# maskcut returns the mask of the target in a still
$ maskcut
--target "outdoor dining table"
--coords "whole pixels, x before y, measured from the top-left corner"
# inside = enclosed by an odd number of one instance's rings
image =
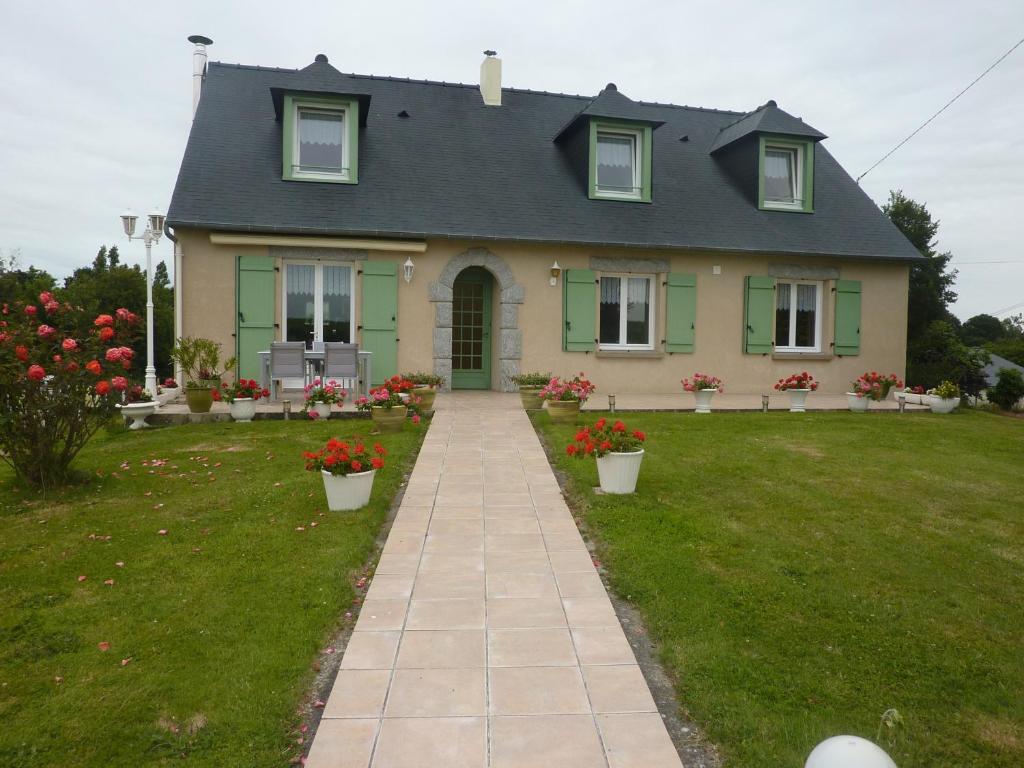
[[[367,394],[372,381],[372,352],[359,350],[357,354],[358,358],[358,368],[359,374],[356,389],[355,396]],[[260,381],[261,387],[269,389],[271,381],[270,374],[270,350],[259,351],[261,377]],[[304,355],[306,363],[317,373],[321,370],[324,358],[324,353],[323,349],[313,350],[306,349]]]

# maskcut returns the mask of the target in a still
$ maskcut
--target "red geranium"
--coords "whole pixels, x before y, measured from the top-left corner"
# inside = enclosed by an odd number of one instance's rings
[[[39,365],[35,364],[30,366],[27,372],[27,376],[30,380],[38,382],[43,380],[46,375],[45,369]]]
[[[371,455],[363,443],[353,444],[332,437],[321,450],[314,452],[303,452],[306,469],[310,471],[325,471],[333,475],[345,475],[367,471],[367,467],[375,470],[383,468],[386,451],[378,442],[374,447],[375,455]]]
[[[591,427],[584,427],[576,433],[574,442],[565,447],[568,456],[580,458],[591,456],[599,458],[609,453],[631,453],[641,450],[646,439],[646,434],[639,430],[630,431],[621,420],[609,425],[607,419],[601,418]]]
[[[819,383],[807,371],[793,374],[783,379],[779,379],[773,388],[779,391],[796,390],[809,390],[813,391],[817,390]]]

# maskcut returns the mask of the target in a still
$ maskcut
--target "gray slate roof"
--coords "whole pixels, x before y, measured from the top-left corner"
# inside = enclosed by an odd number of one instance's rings
[[[762,133],[781,134],[804,137],[819,141],[828,136],[778,108],[774,99],[765,104],[731,124],[723,128],[711,148],[712,153],[753,133]]]
[[[1015,369],[1024,374],[1024,367],[1021,366],[1007,359],[997,355],[989,353],[990,359],[989,363],[982,369],[988,386],[994,386],[998,380],[998,372],[1004,368]]]
[[[747,251],[904,259],[919,257],[916,251],[820,144],[815,161],[815,213],[811,215],[760,211],[710,152],[722,130],[744,116],[739,113],[631,101],[636,116],[662,125],[654,131],[652,204],[588,199],[583,178],[555,137],[593,98],[505,88],[500,107],[484,107],[477,86],[343,74],[321,60],[299,71],[214,63],[210,64],[168,212],[169,226],[207,228],[221,231],[352,236],[431,237]],[[276,119],[271,89],[339,92],[369,98],[369,113],[360,137],[358,185],[284,181],[281,177],[281,123]]]

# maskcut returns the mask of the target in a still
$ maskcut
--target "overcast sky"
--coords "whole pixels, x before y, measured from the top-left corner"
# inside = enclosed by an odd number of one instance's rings
[[[100,244],[118,244],[128,261],[144,260],[142,243],[125,244],[117,214],[128,205],[143,214],[156,204],[166,211],[191,121],[191,45],[184,39],[194,32],[212,37],[211,60],[300,69],[321,51],[342,71],[475,83],[484,48],[495,48],[503,60],[504,85],[594,95],[610,80],[631,98],[747,111],[770,99],[830,136],[824,145],[856,177],[1024,36],[1024,2],[762,2],[585,2],[578,0],[535,2],[306,2],[76,2],[18,3],[0,0],[0,72],[0,252],[20,249],[22,260],[62,276],[91,259]],[[938,248],[952,251],[960,268],[956,313],[963,318],[1024,303],[1024,253],[1019,232],[1024,209],[1024,45],[861,184],[877,204],[899,187],[941,219]],[[164,238],[156,252],[172,266],[172,249]]]

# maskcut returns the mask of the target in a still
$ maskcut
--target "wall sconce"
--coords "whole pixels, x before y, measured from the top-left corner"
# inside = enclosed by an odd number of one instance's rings
[[[550,271],[551,276],[549,282],[550,286],[556,286],[562,270],[556,259],[551,266]]]
[[[403,265],[404,271],[404,279],[407,284],[411,282],[413,275],[415,267],[414,263],[410,257],[407,258]]]
[[[616,412],[616,394],[608,394],[608,407],[611,414]]]
[[[769,400],[770,396],[767,394],[762,394],[761,396],[762,408],[762,412],[768,413],[769,409]]]

